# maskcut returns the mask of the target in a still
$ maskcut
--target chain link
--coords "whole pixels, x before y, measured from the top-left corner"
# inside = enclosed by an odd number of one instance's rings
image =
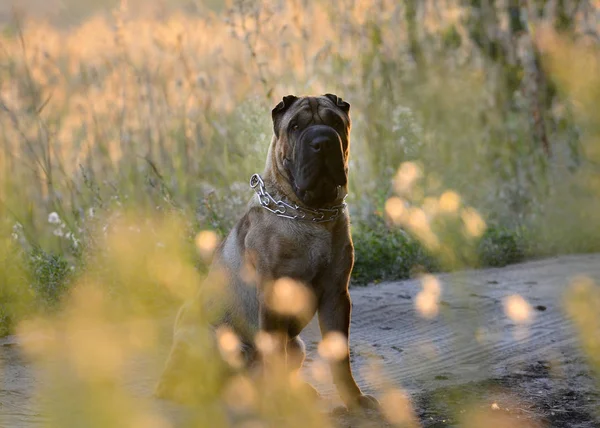
[[[259,174],[253,174],[250,180],[250,187],[255,190],[262,207],[280,217],[296,220],[308,221],[318,223],[334,221],[343,211],[347,206],[345,202],[339,205],[328,208],[311,209],[288,203],[282,200],[276,200],[267,192],[265,184]]]

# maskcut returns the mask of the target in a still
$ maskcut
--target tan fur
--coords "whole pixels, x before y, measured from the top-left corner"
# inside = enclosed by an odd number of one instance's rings
[[[279,217],[261,207],[255,195],[250,201],[244,214],[217,251],[211,271],[194,301],[187,304],[181,309],[176,322],[173,348],[157,390],[159,396],[173,397],[173,372],[181,370],[181,349],[192,346],[197,338],[197,326],[206,323],[216,327],[223,325],[231,327],[250,351],[247,355],[254,356],[254,339],[259,331],[267,331],[280,338],[278,352],[289,353],[288,363],[298,368],[304,358],[304,346],[298,335],[316,312],[323,336],[333,331],[349,336],[351,305],[348,286],[354,255],[347,210],[333,222],[319,223],[296,221]],[[306,318],[289,324],[275,316],[265,304],[265,295],[270,284],[282,277],[292,278],[306,285],[312,291],[316,303]],[[284,158],[294,159],[294,147],[286,141],[285,133],[280,133],[279,138],[273,137],[268,154],[265,169],[261,175],[269,192],[277,199],[282,198],[303,205],[295,194],[284,166]],[[346,128],[344,138],[349,140],[350,119],[330,98],[324,97],[302,98],[289,108],[278,123],[282,130],[292,119],[312,114],[327,125],[320,115],[327,110],[329,115],[336,114]],[[373,407],[377,403],[373,397],[364,396],[354,380],[350,366],[348,349],[344,357],[330,366],[341,397],[347,406]],[[342,186],[338,199],[330,205],[340,204],[347,192],[347,186]],[[343,154],[347,172],[349,148]]]

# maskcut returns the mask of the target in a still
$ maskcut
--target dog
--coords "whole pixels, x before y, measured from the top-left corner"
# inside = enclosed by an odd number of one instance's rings
[[[351,302],[348,287],[354,260],[354,250],[349,227],[349,215],[344,201],[348,186],[348,165],[351,125],[349,104],[336,95],[326,94],[318,97],[298,97],[288,94],[272,111],[273,135],[263,173],[252,177],[251,186],[256,193],[250,201],[244,214],[215,252],[211,269],[196,298],[182,307],[175,322],[174,343],[156,392],[159,397],[173,397],[173,374],[187,370],[182,356],[195,346],[201,350],[218,348],[217,336],[222,326],[234,332],[242,345],[244,364],[248,366],[257,361],[269,366],[268,354],[282,357],[291,370],[299,370],[305,357],[305,347],[299,334],[316,313],[323,338],[338,337],[337,355],[330,362],[334,382],[343,401],[348,408],[376,408],[379,402],[373,397],[362,393],[351,371],[348,343],[351,314]],[[212,326],[210,331],[198,334],[198,326],[202,323]],[[269,338],[270,350],[258,349],[265,338]],[[283,310],[276,306],[283,296]],[[292,297],[292,305],[285,301],[285,296]],[[292,307],[295,299],[301,309]]]

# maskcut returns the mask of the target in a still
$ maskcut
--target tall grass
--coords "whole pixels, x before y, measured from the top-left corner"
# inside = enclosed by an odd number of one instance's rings
[[[590,167],[568,99],[555,94],[556,81],[543,69],[534,33],[554,17],[549,7],[526,16],[522,9],[520,19],[528,19],[526,28],[515,34],[503,21],[512,9],[496,6],[496,16],[479,19],[485,8],[448,0],[440,9],[421,3],[347,1],[336,4],[321,3],[236,1],[219,14],[205,9],[193,14],[173,13],[160,19],[133,15],[124,3],[110,15],[97,15],[65,30],[23,18],[7,24],[2,37],[2,141],[3,201],[36,242],[57,246],[46,220],[55,211],[74,235],[89,213],[129,204],[200,211],[225,231],[248,196],[247,176],[261,168],[271,132],[268,111],[282,94],[338,92],[352,101],[354,117],[351,203],[361,219],[381,209],[391,190],[390,179],[402,161],[418,160],[427,172],[428,187],[453,188],[491,220],[502,225],[535,227],[546,212],[558,213],[562,220],[570,215],[557,209],[555,201],[574,196],[565,186],[578,186],[573,173]],[[574,16],[571,31],[590,32],[584,23],[594,12],[588,4]],[[591,246],[572,239],[561,251],[589,250]],[[481,47],[481,43],[497,43],[501,61]],[[495,39],[481,40],[481,25],[488,25],[487,32],[499,32]],[[596,229],[589,220],[579,228],[583,237]]]
[[[350,101],[353,121],[349,197],[357,255],[355,283],[402,277],[428,271],[486,264],[499,265],[529,257],[600,249],[598,90],[598,6],[593,2],[520,2],[351,0],[323,1],[236,0],[162,9],[123,1],[109,12],[93,14],[77,2],[79,9],[71,9],[78,22],[58,25],[17,13],[5,24],[0,39],[0,228],[3,232],[0,248],[0,334],[35,314],[56,316],[49,327],[39,320],[21,325],[22,332],[45,328],[55,340],[46,347],[32,349],[32,355],[53,353],[68,360],[66,370],[81,370],[82,378],[62,377],[65,392],[88,391],[79,405],[103,426],[127,413],[131,426],[146,420],[145,403],[125,404],[134,399],[116,386],[128,354],[157,347],[157,327],[144,324],[139,333],[103,331],[104,320],[132,322],[161,315],[184,301],[199,282],[207,261],[194,252],[194,239],[199,230],[212,230],[221,238],[233,224],[252,194],[246,183],[252,173],[262,170],[271,133],[270,110],[283,95],[336,93]],[[102,351],[114,339],[118,355],[107,355],[108,368],[86,367],[77,354]],[[77,340],[79,320],[88,319],[87,328],[104,332],[99,345]],[[55,406],[56,427],[75,422]],[[389,390],[390,407],[404,403],[401,393]],[[138,333],[148,340],[135,346],[128,339]],[[321,417],[311,410],[303,416],[314,422]],[[244,377],[237,386],[255,391]],[[273,407],[264,406],[262,416],[270,418]],[[85,302],[99,301],[88,315]],[[98,401],[108,405],[95,414]],[[292,412],[287,400],[279,408]]]

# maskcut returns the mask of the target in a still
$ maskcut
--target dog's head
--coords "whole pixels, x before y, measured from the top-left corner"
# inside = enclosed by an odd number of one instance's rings
[[[349,114],[350,105],[335,95],[327,94],[319,97],[298,97],[291,95],[285,97],[272,111],[274,129],[275,153],[275,164],[282,176],[286,178],[297,198],[309,207],[317,208],[333,203],[346,193],[348,176],[349,136],[351,125]]]

